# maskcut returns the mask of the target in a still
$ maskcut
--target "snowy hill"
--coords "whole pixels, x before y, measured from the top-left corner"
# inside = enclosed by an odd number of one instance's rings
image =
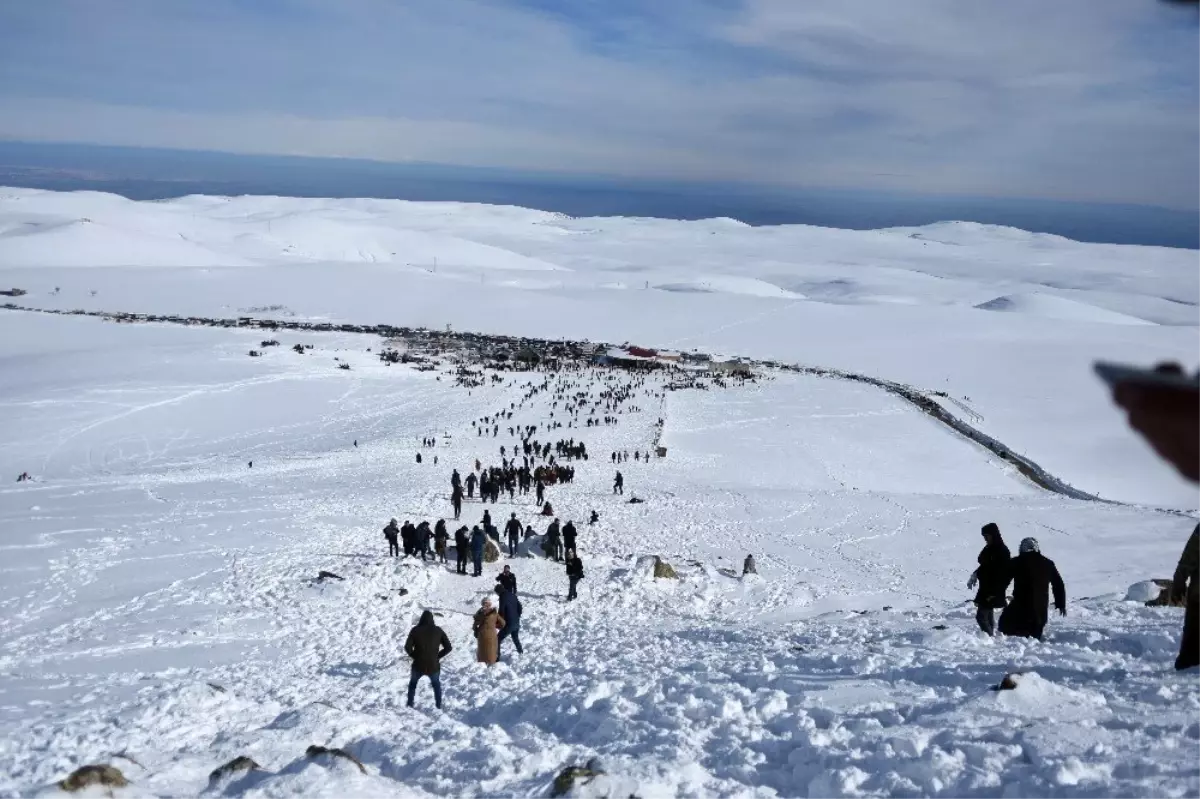
[[[1156,508],[1196,509],[1196,495],[1131,437],[1089,370],[1091,358],[1195,360],[1198,294],[1195,252],[1093,245],[964,223],[864,233],[806,227],[752,228],[728,220],[574,219],[517,208],[389,201],[193,197],[143,204],[108,196],[0,189],[0,284],[29,291],[12,302],[40,310],[81,309],[375,323],[661,346],[859,371],[934,392],[944,408],[1073,484],[1127,504],[1073,500],[1038,488],[1005,462],[897,396],[865,383],[764,368],[754,382],[667,388],[678,378],[588,367],[559,373],[492,371],[468,387],[446,351],[426,363],[384,365],[377,335],[111,323],[97,319],[0,309],[0,460],[10,475],[0,489],[0,720],[0,796],[53,792],[52,783],[85,763],[112,763],[134,784],[116,796],[546,796],[561,769],[597,758],[604,774],[572,789],[577,796],[1150,796],[1199,794],[1200,684],[1171,670],[1183,611],[1124,600],[1129,585],[1170,575],[1195,518]],[[589,446],[574,482],[546,489],[556,516],[576,522],[586,574],[577,602],[567,603],[565,571],[528,544],[469,578],[442,564],[386,557],[385,522],[450,518],[449,471],[497,464],[527,423],[541,442],[573,437]],[[980,635],[967,587],[984,523],[997,522],[1011,547],[1034,535],[1067,582],[1068,616],[1051,618],[1045,642]],[[499,665],[475,664],[471,617],[505,563],[519,576],[522,655],[505,642]],[[409,710],[404,636],[426,608],[455,645],[442,667],[446,709],[435,712],[426,681]],[[516,494],[489,507],[499,526],[511,514],[544,533],[533,497]],[[627,389],[616,423],[586,425],[565,409],[572,400],[597,409]],[[211,771],[243,755],[262,768],[209,781]],[[667,457],[613,463],[611,452],[642,452],[666,446]],[[342,748],[362,762],[306,754],[310,745]],[[669,561],[678,577],[655,579],[651,557]],[[484,507],[469,499],[461,522],[476,525]],[[1023,672],[1014,691],[989,690],[1011,672]],[[490,438],[480,420],[509,411]],[[740,574],[747,553],[756,557],[759,575]],[[612,493],[618,467],[626,494]]]

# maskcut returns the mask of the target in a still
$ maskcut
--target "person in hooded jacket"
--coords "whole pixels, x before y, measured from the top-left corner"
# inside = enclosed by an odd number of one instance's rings
[[[400,532],[397,520],[393,517],[383,531],[389,547],[389,557],[398,557],[400,553],[398,539]]]
[[[1197,525],[1186,544],[1173,577],[1172,592],[1175,599],[1185,601],[1185,616],[1179,651],[1175,664],[1177,671],[1200,665],[1200,525]]]
[[[518,654],[523,654],[523,648],[519,638],[520,626],[520,619],[523,612],[523,607],[515,591],[508,588],[502,583],[495,588],[499,596],[498,605],[498,613],[504,621],[504,627],[499,633],[497,641],[497,654],[499,658],[499,646],[507,637],[511,637]]]
[[[475,613],[473,620],[473,631],[477,641],[477,661],[492,666],[499,658],[499,646],[498,633],[505,625],[505,621],[495,609],[489,596],[485,596],[482,600],[480,610]]]
[[[453,647],[444,631],[436,625],[433,613],[427,609],[422,614],[418,623],[410,632],[405,643],[405,651],[412,660],[406,705],[413,708],[416,689],[421,677],[428,677],[434,690],[435,704],[438,709],[442,709],[442,689],[440,681],[440,661],[452,651]]]
[[[1048,608],[1051,589],[1053,593],[1055,607],[1061,615],[1066,615],[1066,597],[1064,583],[1053,561],[1042,555],[1037,540],[1033,538],[1025,538],[1020,543],[1018,556],[1010,560],[1003,574],[1002,591],[1006,591],[1009,583],[1013,584],[1013,599],[1004,610],[999,621],[999,631],[1006,636],[1029,637],[1041,640],[1048,620]]]
[[[1005,593],[1007,569],[1012,555],[1003,541],[998,526],[994,523],[988,523],[980,530],[986,544],[978,556],[978,567],[972,574],[968,582],[968,588],[979,587],[974,601],[977,607],[976,620],[981,630],[990,636],[995,634],[994,608],[1005,608],[1006,602]]]

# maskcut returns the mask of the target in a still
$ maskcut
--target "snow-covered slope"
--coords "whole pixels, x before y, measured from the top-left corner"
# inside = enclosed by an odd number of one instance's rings
[[[731,220],[575,219],[520,208],[392,201],[197,197],[143,204],[108,195],[0,189],[0,286],[26,289],[24,307],[332,320],[645,344],[835,367],[948,393],[939,403],[1076,486],[1134,504],[1084,502],[1051,495],[901,399],[861,383],[770,370],[759,383],[663,392],[662,377],[645,378],[616,426],[568,427],[561,402],[570,393],[597,399],[631,379],[607,370],[512,374],[465,389],[446,364],[428,372],[380,363],[378,337],[279,330],[280,347],[262,347],[263,331],[110,323],[92,318],[0,310],[0,623],[0,795],[31,795],[84,763],[112,762],[134,782],[117,796],[545,796],[561,768],[600,757],[605,773],[574,796],[1190,796],[1199,794],[1200,683],[1171,669],[1183,612],[1125,600],[1128,585],[1169,575],[1195,520],[1146,506],[1196,508],[1197,494],[1143,448],[1090,372],[1091,359],[1196,361],[1198,281],[1195,252],[1095,245],[964,222],[866,233],[799,226],[752,228]],[[577,521],[587,577],[570,605],[562,567],[524,550],[472,579],[440,564],[388,560],[380,529],[387,520],[447,517],[449,469],[496,463],[512,436],[482,437],[472,421],[511,409],[506,425],[564,423],[539,439],[583,438],[592,452],[573,483],[548,490],[557,515]],[[966,588],[986,521],[997,521],[1010,544],[1035,535],[1066,579],[1069,615],[1053,618],[1044,643],[980,636]],[[470,618],[503,562],[519,575],[525,651],[489,669],[474,663]],[[423,609],[433,609],[456,647],[443,666],[447,708],[434,713],[427,683],[407,710],[403,637]],[[613,496],[611,451],[645,451],[659,442],[668,457],[623,462],[626,496]],[[263,769],[209,783],[210,771],[243,754]],[[492,507],[545,530],[530,497]],[[304,756],[311,744],[345,748],[364,764]],[[667,559],[679,579],[654,579],[649,555]],[[1024,672],[1015,691],[989,691],[1008,672]],[[747,553],[757,557],[759,576],[740,575]],[[554,388],[531,397],[527,387],[549,379]],[[416,464],[421,437],[439,440]],[[478,521],[478,500],[465,507],[463,522]]]

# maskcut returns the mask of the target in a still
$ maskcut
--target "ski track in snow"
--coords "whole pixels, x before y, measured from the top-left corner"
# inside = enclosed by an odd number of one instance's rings
[[[673,392],[613,427],[559,429],[539,440],[582,435],[592,455],[573,484],[547,489],[559,518],[577,520],[586,572],[578,603],[566,604],[562,568],[539,557],[502,558],[479,579],[457,576],[450,567],[387,559],[380,529],[389,517],[433,520],[446,513],[449,470],[498,462],[498,447],[512,438],[477,438],[469,422],[519,401],[527,374],[471,391],[374,360],[360,337],[304,335],[322,347],[312,356],[272,351],[249,377],[241,357],[254,332],[145,330],[84,320],[26,320],[40,334],[96,335],[102,358],[129,357],[159,373],[155,400],[116,377],[84,385],[81,397],[13,401],[1,454],[11,469],[39,450],[36,432],[71,418],[44,458],[44,482],[0,487],[4,581],[0,594],[0,795],[27,795],[84,763],[112,761],[135,783],[129,795],[280,796],[545,796],[558,769],[599,755],[609,774],[577,790],[584,796],[996,796],[1197,795],[1200,684],[1171,670],[1182,612],[1119,601],[1127,584],[1168,572],[1186,535],[1179,518],[1142,509],[1083,502],[1048,494],[897,399],[868,387],[787,374],[739,389]],[[976,633],[965,580],[974,565],[980,523],[995,519],[1011,543],[1034,533],[1065,574],[1071,615],[1052,619],[1046,643],[984,638]],[[470,617],[505,561],[519,574],[526,652],[487,669],[473,662]],[[456,648],[442,668],[447,710],[435,712],[427,682],[409,710],[403,638],[423,608],[434,609]],[[648,450],[661,412],[668,458],[620,464],[634,506],[612,496],[610,450]],[[268,770],[209,786],[209,771],[243,753]],[[367,767],[304,758],[309,744],[346,747]],[[681,580],[655,580],[635,560],[659,554],[680,569]],[[498,522],[514,509],[541,532],[531,498],[493,507]],[[988,687],[1012,670],[1035,672],[1018,691],[994,693]],[[513,425],[546,421],[542,394],[514,416]],[[156,361],[159,336],[189,348],[186,359]],[[445,432],[452,437],[415,465],[418,438]],[[340,374],[325,357],[335,346],[355,371]],[[761,577],[739,576],[747,551],[757,557]],[[310,583],[321,568],[343,575],[345,582]],[[465,524],[482,513],[478,500],[464,504]],[[95,404],[95,395],[108,395],[122,410]],[[175,381],[194,367],[206,380]]]

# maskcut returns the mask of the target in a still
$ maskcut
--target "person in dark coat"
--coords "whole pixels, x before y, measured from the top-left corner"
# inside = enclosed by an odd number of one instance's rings
[[[583,565],[581,561],[573,550],[568,550],[566,554],[566,572],[569,583],[569,589],[567,601],[572,601],[577,599],[577,587],[578,581],[584,578]]]
[[[460,520],[463,497],[462,490],[460,486],[452,487],[452,493],[451,500],[454,513],[454,520]]]
[[[392,518],[383,531],[389,547],[389,557],[398,557],[400,553],[398,539],[400,532],[396,518]]]
[[[577,531],[572,521],[569,520],[562,528],[562,534],[564,549],[571,551],[576,551]]]
[[[482,576],[482,565],[486,536],[483,530],[477,525],[472,529],[470,542],[473,565],[473,576],[477,577]]]
[[[436,625],[433,613],[427,609],[422,614],[418,623],[410,632],[405,643],[405,650],[412,660],[406,705],[410,708],[414,706],[415,692],[421,677],[428,677],[434,690],[435,704],[438,709],[442,709],[442,689],[440,681],[440,661],[452,651],[453,647],[444,631]]]
[[[465,575],[467,572],[467,564],[470,547],[470,540],[468,534],[468,529],[465,525],[456,530],[455,535],[455,545],[457,562],[456,565],[456,573]]]
[[[406,557],[415,554],[416,548],[416,527],[407,520],[401,528],[401,537],[403,545],[403,550]]]
[[[504,621],[504,626],[499,632],[497,644],[497,653],[499,657],[499,647],[506,638],[511,637],[518,654],[523,653],[523,648],[519,638],[521,616],[523,612],[523,607],[515,591],[509,589],[502,583],[496,587],[499,596],[498,605],[498,613]]]
[[[417,552],[421,557],[423,561],[433,556],[432,549],[432,540],[433,534],[428,521],[422,521],[417,527],[416,538]]]
[[[613,493],[623,495],[623,491],[624,479],[622,474],[618,471],[615,477],[613,487]]]
[[[1009,583],[1013,583],[1013,598],[1001,615],[999,623],[999,632],[1008,636],[1042,638],[1047,621],[1050,593],[1053,589],[1054,603],[1061,616],[1066,614],[1066,599],[1064,583],[1053,561],[1043,556],[1035,538],[1025,538],[1020,543],[1018,556],[1010,560],[1004,572],[1001,591],[1006,591]]]
[[[547,527],[546,535],[551,551],[553,560],[557,562],[562,560],[562,545],[559,520],[556,518]]]
[[[544,501],[544,494],[545,486],[542,480],[538,478],[535,484],[535,495],[536,501],[540,506]]]
[[[470,473],[465,480],[468,498],[473,498],[477,482],[478,479],[474,473]]]
[[[439,519],[434,528],[434,547],[437,558],[440,563],[446,563],[447,548],[449,537],[446,525],[444,520]]]
[[[419,452],[416,455],[416,463],[421,465],[422,461],[422,456]]]
[[[504,565],[502,572],[496,577],[496,582],[506,590],[515,593],[517,592],[517,580],[515,575],[511,571],[510,566]]]
[[[510,557],[516,556],[522,530],[523,529],[514,512],[506,524],[505,531],[508,543]]]
[[[1200,665],[1200,525],[1197,525],[1186,544],[1173,577],[1172,594],[1175,599],[1185,601],[1185,616],[1179,651],[1175,664],[1177,671]]]
[[[1011,555],[1009,550],[1003,541],[998,526],[992,522],[982,526],[981,533],[986,543],[978,556],[978,567],[972,574],[968,584],[968,589],[979,585],[974,601],[977,607],[976,620],[981,630],[989,635],[994,635],[995,630],[994,609],[1006,606],[1004,581]]]

